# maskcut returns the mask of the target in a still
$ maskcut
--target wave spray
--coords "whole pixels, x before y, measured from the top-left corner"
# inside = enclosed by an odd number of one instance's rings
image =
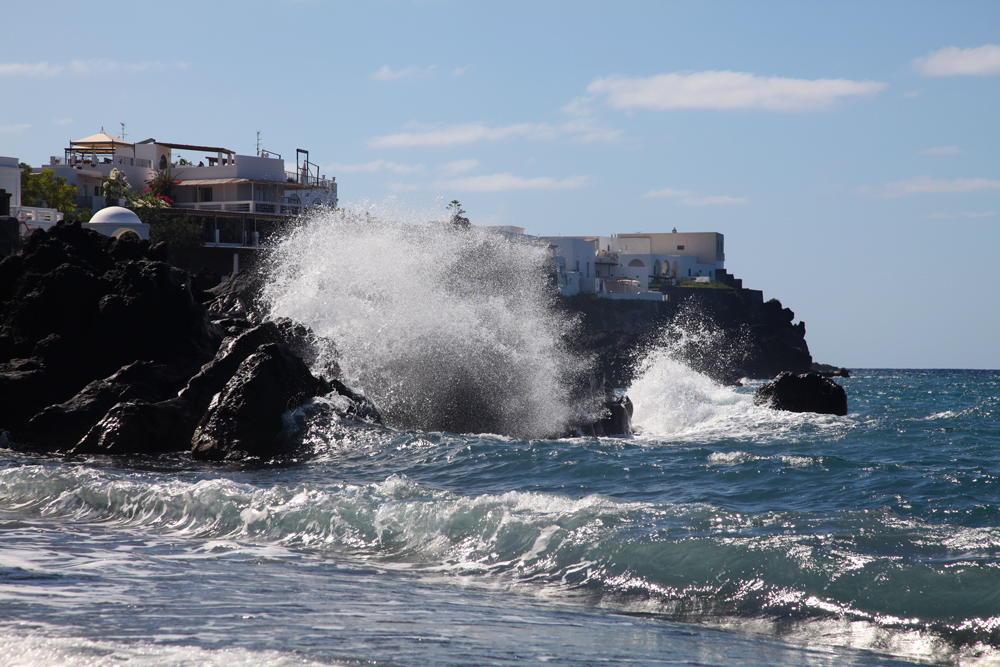
[[[568,352],[564,342],[573,329],[573,321],[553,309],[554,290],[549,279],[550,250],[524,237],[513,237],[483,228],[457,228],[449,223],[404,221],[373,206],[365,212],[344,209],[316,211],[274,249],[264,297],[273,315],[293,318],[336,342],[343,376],[373,399],[389,425],[395,428],[466,433],[495,433],[522,438],[555,437],[586,416],[571,398],[571,386],[588,365]]]

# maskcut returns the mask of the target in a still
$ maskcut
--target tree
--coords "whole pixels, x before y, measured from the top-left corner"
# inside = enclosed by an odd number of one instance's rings
[[[125,199],[128,195],[130,191],[130,186],[127,180],[124,172],[113,168],[108,177],[102,184],[102,193],[106,199],[118,200],[119,199]]]
[[[56,176],[53,170],[43,169],[40,174],[33,173],[30,165],[20,162],[21,175],[22,205],[32,207],[41,207],[55,209],[63,213],[67,218],[76,216],[77,210],[75,199],[78,193],[75,187],[68,184],[65,178]]]
[[[466,212],[462,209],[458,200],[452,200],[448,207],[448,210],[451,215],[450,220],[452,225],[459,229],[467,229],[471,228],[470,219],[461,216]]]

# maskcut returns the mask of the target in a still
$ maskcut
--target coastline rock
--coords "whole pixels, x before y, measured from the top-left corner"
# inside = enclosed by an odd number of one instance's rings
[[[773,409],[797,412],[811,412],[844,416],[848,413],[846,392],[843,387],[828,378],[813,372],[798,375],[788,372],[782,372],[772,381],[758,387],[754,395],[754,404],[765,405]]]
[[[137,400],[117,403],[94,425],[70,452],[75,455],[91,453],[110,454],[148,454],[187,450],[197,417],[192,411],[192,402],[177,398],[154,403]]]
[[[270,343],[262,346],[242,363],[202,418],[194,434],[192,452],[195,458],[209,460],[241,459],[246,457],[271,458],[287,450],[287,442],[280,442],[279,437],[285,428],[283,416],[287,411],[300,407],[307,399],[330,392],[330,384],[313,376],[303,360],[292,353],[287,346]]]
[[[851,374],[850,370],[846,368],[833,366],[828,364],[812,363],[810,370],[826,377],[840,377],[849,378]]]
[[[60,404],[48,406],[33,416],[24,427],[16,432],[16,437],[20,442],[44,449],[67,450],[73,448],[112,407],[121,402],[131,400],[158,401],[175,394],[186,379],[185,374],[174,367],[146,361],[138,361],[124,367],[108,378],[91,382],[72,398]]]
[[[71,401],[91,383],[110,377],[122,368],[139,361],[169,366],[171,374],[190,376],[213,357],[222,337],[220,329],[209,322],[205,308],[194,299],[186,273],[145,256],[151,252],[147,241],[117,240],[80,227],[77,223],[60,223],[48,231],[37,230],[28,238],[21,253],[0,261],[0,388],[6,400],[0,402],[0,428],[12,432],[14,442],[45,445],[43,422],[50,422],[55,430],[56,411],[51,411],[21,437],[18,432],[41,410]],[[74,404],[66,406],[64,412],[80,414],[88,394]],[[57,438],[59,448],[69,436],[67,432]]]
[[[346,399],[335,402],[342,416],[380,424],[379,412],[371,403],[336,379],[340,374],[335,345],[287,318],[259,323],[262,312],[256,300],[261,276],[247,273],[209,293],[196,288],[189,273],[163,263],[165,247],[128,237],[116,240],[71,223],[61,223],[47,231],[38,230],[28,238],[21,253],[0,260],[0,396],[0,427],[11,446],[70,453],[147,454],[190,449],[198,426],[202,458],[256,456],[267,459],[281,453],[284,442],[273,436],[283,414],[313,396],[336,389]],[[326,381],[312,377],[306,364],[319,368]]]

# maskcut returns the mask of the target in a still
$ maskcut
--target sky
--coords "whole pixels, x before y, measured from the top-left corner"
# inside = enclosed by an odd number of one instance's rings
[[[766,298],[777,298],[804,322],[814,360],[854,368],[1000,368],[1000,2],[868,2],[478,1],[418,0],[119,3],[34,1],[4,7],[5,33],[18,38],[0,57],[0,154],[39,166],[75,140],[102,130],[129,139],[218,146],[253,155],[259,145],[292,161],[298,147],[339,183],[340,205],[360,209],[375,205],[403,211],[440,210],[457,198],[474,225],[517,225],[539,235],[608,235],[621,232],[714,231],[725,235],[727,269]]]

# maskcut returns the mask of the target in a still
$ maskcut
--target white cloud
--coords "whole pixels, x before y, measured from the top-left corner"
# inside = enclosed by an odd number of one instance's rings
[[[745,198],[734,197],[727,195],[719,195],[717,196],[693,197],[686,197],[680,200],[682,204],[690,206],[732,205],[746,204],[749,200]]]
[[[998,216],[996,211],[964,211],[966,212],[952,213],[945,213],[941,212],[937,213],[933,213],[926,216],[929,219],[953,219],[957,218],[978,219]]]
[[[665,188],[663,189],[650,191],[641,196],[644,198],[679,197],[690,196],[694,194],[691,190],[677,190],[670,188]]]
[[[378,80],[388,81],[414,77],[423,77],[428,76],[433,73],[434,66],[424,68],[412,66],[399,70],[392,70],[387,64],[372,76]]]
[[[548,140],[564,137],[587,143],[598,141],[612,141],[620,135],[620,131],[601,126],[591,117],[581,115],[558,124],[538,123],[520,123],[502,126],[489,126],[480,122],[469,123],[444,127],[427,127],[417,128],[413,131],[375,137],[369,140],[369,147],[378,148],[450,147],[470,144],[482,141],[497,141],[518,138],[524,138],[536,140]]]
[[[29,124],[14,124],[12,125],[0,125],[0,133],[20,133],[32,126]]]
[[[71,118],[64,118],[60,119],[55,119],[51,122],[57,126],[65,126],[71,124],[74,120]]]
[[[976,192],[990,190],[1000,190],[1000,180],[980,178],[946,180],[942,179],[936,179],[926,176],[921,176],[910,179],[889,183],[879,187],[867,187],[861,188],[861,193],[873,196],[887,198],[893,198],[919,194],[947,194]]]
[[[922,92],[922,90],[914,90],[912,91],[907,91],[903,93],[903,96],[908,99],[913,99],[919,96]]]
[[[443,172],[454,174],[467,172],[472,170],[479,166],[480,162],[475,159],[465,159],[446,163],[440,166],[440,168]]]
[[[187,69],[191,64],[177,61],[171,62],[153,61],[126,63],[105,59],[95,60],[74,60],[67,65],[44,62],[34,63],[0,63],[0,75],[54,76],[65,72],[84,75],[103,74],[114,72],[141,72],[160,71],[170,69]]]
[[[961,151],[957,145],[951,145],[949,146],[934,147],[919,151],[919,154],[926,155],[957,155],[961,153]]]
[[[527,123],[492,128],[480,123],[469,123],[437,129],[431,129],[414,132],[406,132],[372,138],[369,142],[370,147],[379,148],[446,147],[473,143],[484,140],[498,140],[518,136],[524,136],[537,132],[537,127]]]
[[[948,47],[932,52],[927,55],[913,60],[913,65],[917,72],[926,76],[992,75],[1000,73],[1000,45],[988,44],[977,48],[961,49],[957,47]]]
[[[826,108],[842,98],[874,95],[885,87],[886,83],[871,81],[855,81],[843,79],[823,79],[811,80],[758,76],[750,73],[726,71],[706,71],[663,74],[647,77],[614,76],[596,79],[587,88],[589,93],[607,96],[608,104],[617,109],[637,109],[660,110],[683,109],[761,109],[777,111],[811,111]]]
[[[451,74],[454,76],[460,76],[470,70],[470,66],[462,66],[464,67],[459,67],[452,70]]]
[[[517,190],[548,190],[571,189],[582,187],[587,184],[588,180],[587,176],[574,176],[560,180],[547,177],[525,178],[508,173],[470,177],[440,182],[434,184],[435,189],[457,192],[495,192]]]
[[[52,76],[64,71],[64,66],[60,65],[53,65],[46,62],[40,62],[36,63],[0,63],[0,75]]]
[[[695,193],[689,190],[677,190],[670,188],[650,191],[641,196],[644,198],[674,198],[678,199],[682,205],[693,206],[724,205],[732,205],[748,203],[749,199],[734,197],[727,195],[703,196],[695,196]]]
[[[423,171],[425,167],[421,164],[413,165],[408,165],[379,159],[367,163],[357,164],[335,164],[331,165],[326,168],[328,172],[337,173],[374,173],[385,171],[400,174],[413,173]]]
[[[572,136],[577,140],[583,143],[605,142],[610,143],[620,138],[622,131],[614,129],[598,120],[593,113],[593,97],[578,97],[571,101],[560,110],[571,118],[558,126],[558,131]]]

